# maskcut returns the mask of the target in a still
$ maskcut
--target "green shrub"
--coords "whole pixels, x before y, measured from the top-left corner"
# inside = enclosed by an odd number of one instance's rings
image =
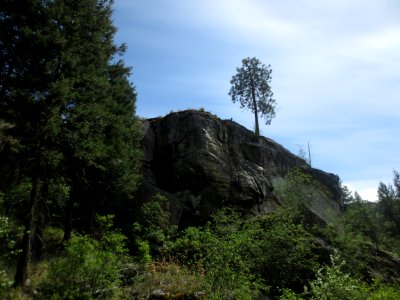
[[[227,208],[213,215],[213,221],[203,228],[187,228],[173,244],[169,254],[195,270],[205,269],[205,280],[209,283],[209,290],[212,297],[230,299],[228,298],[254,297],[261,292],[276,296],[281,293],[281,289],[288,287],[300,293],[309,279],[313,277],[319,266],[317,255],[313,253],[318,246],[315,243],[315,238],[306,231],[301,224],[294,224],[290,214],[285,214],[283,210],[264,216],[247,220],[237,213]]]
[[[120,276],[122,264],[127,253],[125,246],[125,236],[118,232],[110,230],[112,217],[100,217],[99,220],[104,225],[104,231],[102,236],[98,239],[82,235],[75,235],[66,243],[65,256],[57,259],[51,264],[47,280],[42,284],[41,291],[41,298],[46,299],[108,299],[117,296],[121,282]]]
[[[13,283],[13,281],[9,279],[9,278],[7,275],[5,270],[1,270],[0,268],[0,299],[7,299],[9,295],[10,289]]]
[[[252,273],[252,262],[246,256],[243,251],[245,249],[244,240],[248,238],[240,234],[225,237],[224,239],[214,239],[209,241],[206,257],[204,262],[205,274],[205,278],[208,283],[208,289],[212,299],[252,299],[259,295],[260,291],[263,287],[260,280],[256,274]]]
[[[176,240],[169,245],[168,255],[174,257],[183,264],[192,269],[196,270],[203,267],[204,261],[206,255],[208,242],[210,241],[210,235],[212,235],[211,231],[204,228],[192,227],[188,227],[182,232]]]
[[[400,299],[400,286],[391,286],[381,280],[383,279],[379,277],[376,277],[370,289],[368,300],[396,300]]]
[[[386,286],[383,286],[379,288],[379,289],[372,292],[371,293],[368,298],[368,300],[396,300],[400,299],[400,290],[396,290],[395,288]]]
[[[310,287],[311,299],[322,300],[363,300],[368,298],[368,288],[366,284],[352,277],[348,273],[344,273],[341,269],[344,263],[338,256],[331,256],[332,265],[319,270],[316,279],[310,283]]]
[[[289,289],[285,288],[280,298],[278,299],[285,300],[301,300],[303,299],[301,295],[296,294],[296,293]]]
[[[203,228],[196,228],[190,227],[186,229],[170,248],[170,254],[197,272],[204,272],[206,285],[204,289],[208,291],[210,299],[251,299],[259,294],[260,290],[264,288],[259,277],[252,272],[254,268],[254,260],[252,259],[250,250],[254,237],[254,232],[252,228],[244,225],[244,220],[235,212],[229,209],[225,209],[217,213],[213,216],[213,221]]]
[[[2,263],[8,260],[17,254],[18,252],[16,249],[16,243],[12,233],[11,227],[8,218],[4,216],[0,216],[0,299],[6,299],[9,294],[10,288],[14,282],[8,276],[6,271],[2,267]]]
[[[150,254],[150,246],[148,241],[138,240],[136,242],[138,246],[139,256],[139,261],[143,266],[146,270],[147,269],[149,268],[151,263],[152,263],[152,258]]]
[[[283,288],[289,288],[297,292],[302,292],[304,286],[314,275],[319,267],[318,257],[316,253],[319,246],[315,242],[315,237],[308,233],[301,224],[294,224],[292,219],[282,211],[278,211],[265,216],[260,217],[251,221],[246,226],[257,228],[252,235],[253,239],[250,243],[249,252],[251,253],[254,267],[253,271],[259,274],[263,279],[266,285],[270,286],[270,296],[278,296]]]
[[[12,231],[10,223],[9,218],[4,216],[0,216],[0,259],[8,259],[11,257],[15,256],[18,252],[16,249],[16,245],[15,238]]]
[[[167,199],[164,195],[157,194],[141,206],[137,222],[133,223],[133,233],[135,237],[135,241],[147,241],[150,246],[151,253],[154,255],[158,255],[166,245],[170,234],[174,227],[170,226],[169,213],[164,209]]]

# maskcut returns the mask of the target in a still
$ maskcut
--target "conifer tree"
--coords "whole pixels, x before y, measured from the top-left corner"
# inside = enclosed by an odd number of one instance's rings
[[[62,111],[64,122],[62,129],[63,150],[68,165],[67,172],[72,187],[70,200],[67,205],[65,223],[65,240],[70,236],[71,225],[72,207],[80,207],[74,212],[82,214],[74,217],[83,220],[80,225],[87,227],[91,226],[94,219],[94,214],[99,207],[107,205],[107,199],[113,198],[115,207],[118,199],[131,197],[137,181],[138,155],[137,151],[138,133],[138,125],[135,115],[135,92],[128,80],[130,71],[117,56],[124,54],[125,45],[118,47],[112,42],[116,30],[111,21],[112,9],[112,1],[68,1],[64,6],[63,17],[68,18],[65,22],[66,41],[72,41],[80,47],[69,47],[65,61],[71,65],[68,71],[72,73],[70,77],[74,80],[72,93]],[[74,15],[74,23],[69,22],[68,17]]]
[[[58,35],[59,31],[54,30],[56,25],[49,14],[49,3],[34,0],[18,1],[6,0],[2,2],[0,17],[0,36],[1,54],[0,93],[1,97],[0,112],[0,118],[12,126],[5,132],[17,141],[19,145],[15,161],[21,175],[30,179],[31,189],[29,200],[25,206],[24,231],[22,243],[22,250],[17,268],[16,283],[24,282],[28,273],[28,266],[34,252],[34,242],[41,220],[41,194],[44,187],[43,183],[56,175],[63,155],[57,151],[56,141],[62,122],[59,113],[61,98],[57,87],[54,83],[60,80],[60,74],[56,70],[59,65],[59,54],[62,43]]]
[[[241,105],[241,108],[248,108],[255,114],[255,135],[259,137],[259,126],[258,117],[259,113],[264,118],[267,126],[275,115],[275,102],[270,86],[272,69],[271,71],[270,65],[266,66],[260,62],[261,61],[254,57],[255,58],[246,58],[242,60],[242,67],[237,68],[237,74],[233,76],[230,83],[232,84],[229,94],[232,98],[233,103],[239,101]]]
[[[398,238],[400,235],[400,205],[399,172],[394,171],[394,175],[393,182],[394,186],[390,184],[387,185],[381,182],[377,191],[378,197],[377,208],[380,214],[381,223],[384,230],[389,236]]]
[[[130,199],[137,182],[138,152],[138,127],[135,115],[135,92],[128,80],[129,70],[117,56],[124,54],[125,46],[117,47],[113,40],[116,30],[111,21],[113,0],[55,0],[51,1],[33,0],[3,0],[0,9],[0,61],[1,65],[0,82],[0,120],[11,124],[6,133],[19,142],[16,162],[22,176],[29,178],[31,185],[30,199],[26,206],[22,252],[18,263],[15,284],[24,283],[29,274],[28,269],[34,251],[35,237],[41,234],[44,223],[42,213],[49,182],[63,179],[71,186],[70,205],[82,205],[91,214],[112,195]],[[66,233],[70,231],[71,212],[66,214]]]

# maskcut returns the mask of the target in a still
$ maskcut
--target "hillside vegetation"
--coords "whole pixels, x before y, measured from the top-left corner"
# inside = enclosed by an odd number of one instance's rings
[[[0,9],[0,238],[0,299],[400,299],[400,174],[395,171],[393,185],[381,184],[378,190],[379,200],[376,204],[365,201],[342,188],[344,208],[339,214],[325,211],[324,220],[317,220],[310,209],[310,195],[323,195],[315,190],[314,180],[305,168],[293,167],[286,172],[278,192],[281,203],[267,213],[253,214],[249,209],[216,201],[219,209],[205,212],[204,222],[196,226],[177,226],[171,211],[173,200],[166,195],[157,193],[145,202],[137,191],[146,174],[140,172],[142,128],[135,111],[136,92],[129,80],[130,70],[121,59],[127,47],[113,43],[116,29],[112,23],[112,0],[77,0],[27,1],[3,0]],[[272,145],[271,141],[264,139],[265,144]]]
[[[346,209],[340,217],[332,217],[332,223],[326,226],[314,225],[308,221],[309,214],[302,197],[289,189],[285,191],[291,201],[271,214],[250,217],[242,211],[226,208],[214,214],[211,220],[203,227],[190,227],[179,231],[169,221],[169,216],[165,208],[168,200],[162,196],[157,196],[141,206],[138,220],[132,220],[130,228],[122,232],[113,216],[98,216],[91,231],[74,230],[69,240],[63,242],[64,228],[49,220],[44,228],[42,254],[31,261],[29,268],[29,278],[22,287],[12,288],[17,256],[21,254],[19,247],[23,232],[21,221],[6,204],[16,197],[29,197],[29,189],[20,187],[2,194],[2,210],[0,234],[2,248],[1,297],[15,299],[149,299],[256,299],[266,295],[273,298],[290,299],[398,299],[399,295],[399,237],[395,222],[385,215],[385,209],[395,210],[399,200],[395,195],[399,190],[382,184],[379,191],[381,197],[378,203],[370,203],[362,200],[357,196],[346,196]],[[294,190],[305,179],[292,176]]]

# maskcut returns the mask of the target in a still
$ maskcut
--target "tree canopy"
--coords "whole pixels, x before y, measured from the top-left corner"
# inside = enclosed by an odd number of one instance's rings
[[[58,0],[50,1],[28,0],[4,0],[1,5],[0,16],[0,97],[0,122],[8,125],[2,127],[2,134],[15,141],[11,162],[18,174],[16,183],[25,181],[30,188],[30,194],[27,201],[23,203],[24,233],[21,256],[17,269],[16,283],[21,283],[26,279],[27,267],[35,252],[39,252],[41,237],[46,220],[55,211],[47,212],[49,189],[61,183],[68,187],[66,200],[59,209],[64,215],[64,228],[67,239],[72,226],[71,221],[74,213],[81,226],[90,226],[101,206],[107,206],[107,199],[114,199],[113,207],[118,207],[118,202],[131,200],[138,178],[138,124],[135,114],[136,93],[128,78],[131,68],[125,67],[121,59],[126,47],[115,45],[113,40],[116,29],[112,23],[112,0]]]
[[[229,94],[232,98],[233,103],[240,102],[242,108],[248,108],[255,114],[255,132],[256,136],[259,136],[259,128],[258,115],[260,114],[264,119],[266,124],[269,125],[271,121],[275,116],[275,105],[276,101],[272,98],[273,94],[270,86],[272,69],[270,65],[267,66],[261,63],[261,61],[255,57],[251,58],[248,57],[242,60],[242,66],[237,69],[237,73],[232,78],[230,82],[232,85]]]

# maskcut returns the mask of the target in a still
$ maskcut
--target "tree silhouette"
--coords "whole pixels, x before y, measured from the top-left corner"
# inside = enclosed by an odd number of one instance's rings
[[[233,76],[230,82],[232,86],[229,93],[234,103],[238,101],[240,102],[242,108],[248,108],[255,114],[255,135],[259,136],[260,132],[259,130],[258,113],[264,118],[267,125],[271,122],[272,118],[275,117],[275,100],[272,98],[273,94],[270,87],[271,77],[272,70],[271,70],[270,65],[267,66],[261,63],[261,61],[254,57],[255,58],[246,58],[242,60],[242,67],[237,68],[237,74]]]

